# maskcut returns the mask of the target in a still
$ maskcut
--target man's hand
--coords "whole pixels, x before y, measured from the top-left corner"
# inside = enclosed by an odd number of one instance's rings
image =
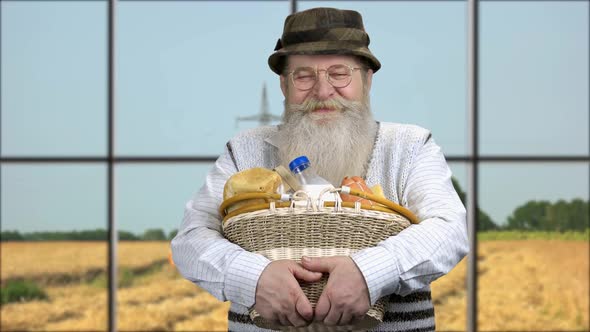
[[[303,257],[302,262],[303,267],[311,271],[330,273],[328,281],[317,303],[315,310],[315,321],[322,321],[327,325],[343,325],[352,324],[363,318],[370,307],[370,302],[368,289],[364,277],[352,259],[346,256],[313,258]]]
[[[285,326],[293,326],[300,327],[307,326],[309,322],[313,319],[313,308],[298,283],[297,279],[303,280],[309,282],[314,282],[321,279],[322,273],[309,271],[303,268],[299,263],[289,260],[279,260],[271,262],[264,270],[258,281],[255,298],[255,304],[254,308],[263,318]]]

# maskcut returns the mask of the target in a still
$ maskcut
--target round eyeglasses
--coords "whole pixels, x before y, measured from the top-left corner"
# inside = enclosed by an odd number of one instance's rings
[[[359,67],[353,67],[343,64],[337,64],[331,66],[326,69],[319,69],[312,67],[299,67],[289,72],[293,85],[298,89],[304,91],[312,89],[316,84],[318,80],[319,71],[325,71],[326,79],[334,88],[343,88],[351,84],[353,71],[363,69]]]

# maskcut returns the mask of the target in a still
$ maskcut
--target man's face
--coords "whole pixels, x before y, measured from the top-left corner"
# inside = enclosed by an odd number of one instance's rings
[[[281,86],[286,101],[283,122],[279,130],[284,135],[283,144],[280,149],[281,161],[285,166],[297,156],[306,155],[312,162],[318,174],[331,182],[335,186],[340,184],[345,175],[362,175],[374,143],[377,127],[370,110],[368,92],[371,84],[372,70],[365,73],[355,69],[349,78],[350,67],[342,71],[332,69],[332,81],[339,87],[335,87],[327,81],[324,69],[337,65],[345,65],[355,68],[361,67],[354,56],[328,55],[308,56],[298,55],[288,57],[287,74],[296,68],[309,67],[314,69],[303,71],[297,85],[310,88],[304,91],[295,87],[292,79],[289,74],[281,76]],[[314,86],[315,68],[320,70]],[[349,158],[353,150],[356,158]],[[353,137],[356,139],[343,139],[343,137]],[[363,81],[362,75],[367,75]]]
[[[325,70],[335,65],[346,65],[353,68],[362,67],[355,57],[343,55],[293,55],[288,57],[286,72],[287,74],[280,76],[281,84],[281,88],[288,104],[301,104],[308,100],[313,99],[320,101],[330,100],[335,97],[341,97],[350,101],[363,101],[364,96],[363,85],[367,84],[367,94],[369,92],[372,76],[372,71],[368,69],[366,81],[363,83],[362,74],[362,70],[353,70],[350,84],[341,88],[335,88],[326,78],[326,72]],[[316,83],[310,90],[302,91],[294,86],[290,72],[298,68],[307,67],[317,69],[318,74]],[[327,113],[335,111],[328,109],[317,109],[312,112]]]

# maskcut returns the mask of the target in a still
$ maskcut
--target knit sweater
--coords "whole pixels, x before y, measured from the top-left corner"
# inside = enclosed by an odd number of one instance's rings
[[[416,160],[418,153],[431,138],[430,132],[422,128],[416,126],[387,123],[381,123],[376,141],[366,176],[366,182],[369,187],[378,184],[382,185],[386,197],[392,201],[408,206],[408,201],[412,196],[407,193],[408,176],[416,167]],[[435,331],[434,311],[429,285],[421,289],[415,290],[405,290],[405,296],[398,294],[387,295],[387,305],[383,323],[376,327],[373,331]],[[277,147],[269,143],[277,128],[271,127],[262,127],[242,134],[232,139],[228,144],[235,164],[239,170],[255,167],[264,167],[272,169],[278,165],[278,158]],[[230,330],[243,331],[262,331],[251,323],[246,308],[236,305],[232,305],[229,315],[229,324]],[[372,304],[378,299],[377,294],[371,294]],[[458,214],[461,215],[461,206],[457,204]],[[449,193],[451,197],[455,196]]]
[[[451,174],[440,148],[431,137],[430,132],[417,126],[381,122],[367,170],[366,181],[369,186],[380,184],[387,198],[413,211],[420,221],[374,247],[361,250],[351,256],[366,280],[371,304],[384,297],[388,299],[383,323],[376,327],[373,331],[434,331],[434,311],[429,286],[432,281],[445,274],[468,253],[468,244],[464,208],[451,183]],[[257,279],[269,261],[260,255],[249,253],[222,238],[217,208],[222,200],[223,183],[235,172],[254,167],[274,168],[279,164],[278,149],[271,143],[277,127],[260,127],[240,134],[229,141],[226,153],[222,155],[208,176],[205,184],[194,199],[187,203],[184,221],[172,243],[173,256],[176,266],[183,275],[221,300],[232,302],[229,314],[229,331],[263,331],[252,324],[247,313],[254,302]]]

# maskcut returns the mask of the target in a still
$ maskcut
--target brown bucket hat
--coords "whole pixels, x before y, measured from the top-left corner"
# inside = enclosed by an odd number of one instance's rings
[[[289,15],[285,20],[283,34],[276,44],[275,51],[268,59],[269,66],[277,74],[281,74],[284,57],[290,55],[314,55],[331,54],[354,55],[362,57],[367,60],[369,67],[375,72],[380,69],[381,64],[368,48],[370,41],[369,37],[365,30],[360,13],[352,10],[342,10],[331,8],[314,8]]]

